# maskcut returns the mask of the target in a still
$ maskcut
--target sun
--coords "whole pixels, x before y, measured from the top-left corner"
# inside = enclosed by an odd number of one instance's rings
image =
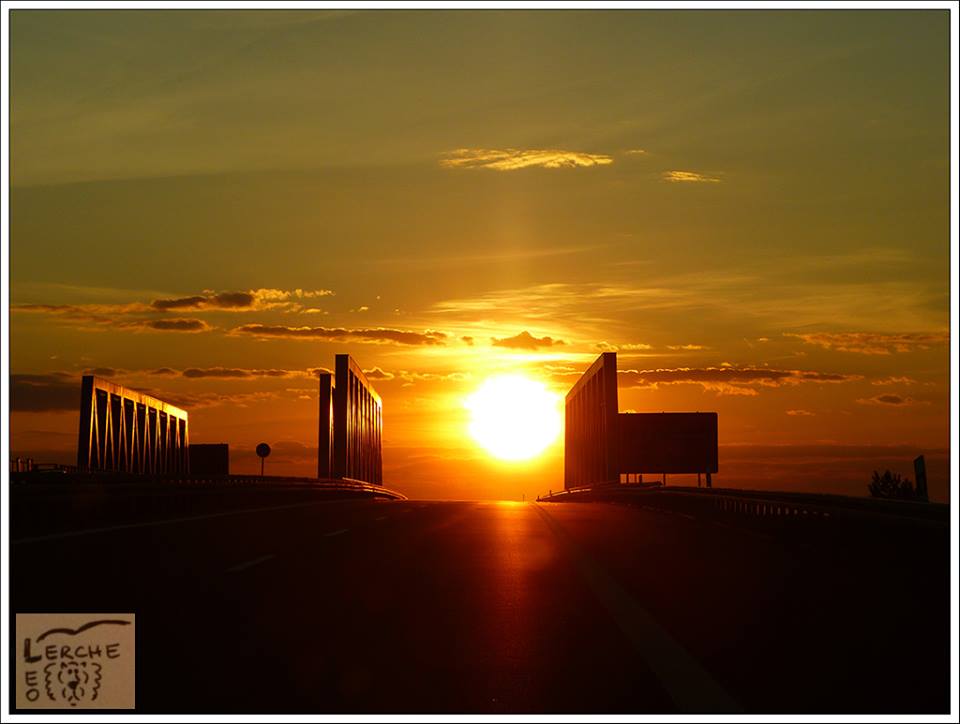
[[[561,429],[560,396],[549,391],[543,384],[521,375],[502,375],[489,378],[463,403],[470,413],[469,433],[480,445],[496,458],[513,461],[530,459],[540,453],[556,439]]]

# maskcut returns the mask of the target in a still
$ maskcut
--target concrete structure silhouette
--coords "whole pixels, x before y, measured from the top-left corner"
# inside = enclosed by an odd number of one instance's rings
[[[195,476],[206,475],[229,475],[229,446],[226,442],[217,444],[190,444],[189,449],[190,473]]]
[[[357,363],[347,354],[337,354],[335,361],[335,376],[325,372],[320,375],[319,384],[318,477],[322,479],[357,480],[378,485],[382,484],[382,401]]]
[[[619,413],[616,353],[608,352],[601,355],[567,394],[565,408],[565,454],[564,461],[565,489],[617,482],[622,474],[641,476],[645,473],[707,473],[707,487],[712,487],[712,474],[718,472],[718,419],[716,413]]]
[[[99,472],[120,472],[138,474],[183,474],[189,472],[188,447],[189,443],[188,414],[179,408],[150,396],[94,376],[83,376],[81,384],[81,398],[77,466],[80,471]]]

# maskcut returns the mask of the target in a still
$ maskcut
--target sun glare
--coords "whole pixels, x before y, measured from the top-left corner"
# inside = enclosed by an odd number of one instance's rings
[[[526,460],[540,453],[556,439],[560,431],[560,397],[551,392],[541,383],[520,375],[504,375],[488,378],[464,403],[470,414],[469,432],[474,439],[493,456],[503,460]]]

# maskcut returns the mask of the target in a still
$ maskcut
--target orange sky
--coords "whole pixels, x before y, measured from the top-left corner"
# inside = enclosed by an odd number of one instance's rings
[[[233,472],[253,472],[257,442],[271,443],[270,473],[308,475],[316,471],[316,368],[330,368],[338,351],[354,355],[384,399],[384,480],[412,496],[474,498],[530,496],[563,486],[560,440],[533,463],[498,463],[469,439],[464,399],[491,374],[523,371],[562,395],[602,350],[619,351],[621,411],[714,410],[720,414],[720,485],[864,493],[872,470],[889,467],[912,476],[911,458],[927,455],[932,497],[946,499],[949,438],[949,37],[947,12],[191,12],[11,12],[11,451],[69,463],[75,456],[80,375],[91,370],[189,409],[192,442],[230,442]]]

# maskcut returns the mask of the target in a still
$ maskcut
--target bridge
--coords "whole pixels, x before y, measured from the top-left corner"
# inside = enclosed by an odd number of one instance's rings
[[[379,480],[380,400],[345,359],[343,382],[322,377],[319,478],[190,475],[174,466],[148,473],[138,425],[111,428],[121,445],[105,440],[90,447],[110,469],[11,473],[11,604],[14,611],[51,610],[134,612],[137,624],[137,709],[139,713],[384,713],[697,713],[941,713],[949,710],[949,507],[930,503],[730,489],[618,484],[620,474],[687,469],[681,443],[667,457],[653,457],[650,442],[629,437],[641,429],[656,441],[678,429],[672,422],[623,423],[610,399],[590,392],[577,402],[580,430],[591,435],[589,419],[602,419],[604,454],[598,457],[579,441],[565,489],[531,502],[411,501]],[[715,418],[706,425],[680,427],[695,447],[693,470],[715,474]],[[91,414],[137,420],[138,401],[115,389],[91,397]],[[609,357],[595,368],[609,381]]]
[[[72,610],[137,612],[139,712],[772,712],[942,712],[948,710],[949,639],[948,525],[945,506],[928,506],[921,516],[910,503],[847,517],[821,502],[827,515],[746,512],[715,505],[736,496],[696,489],[661,491],[635,502],[447,502],[323,495],[315,485],[236,483],[229,493],[215,485],[131,486],[79,493],[75,484],[13,484],[12,606],[16,611],[49,610],[51,601],[68,602]]]

